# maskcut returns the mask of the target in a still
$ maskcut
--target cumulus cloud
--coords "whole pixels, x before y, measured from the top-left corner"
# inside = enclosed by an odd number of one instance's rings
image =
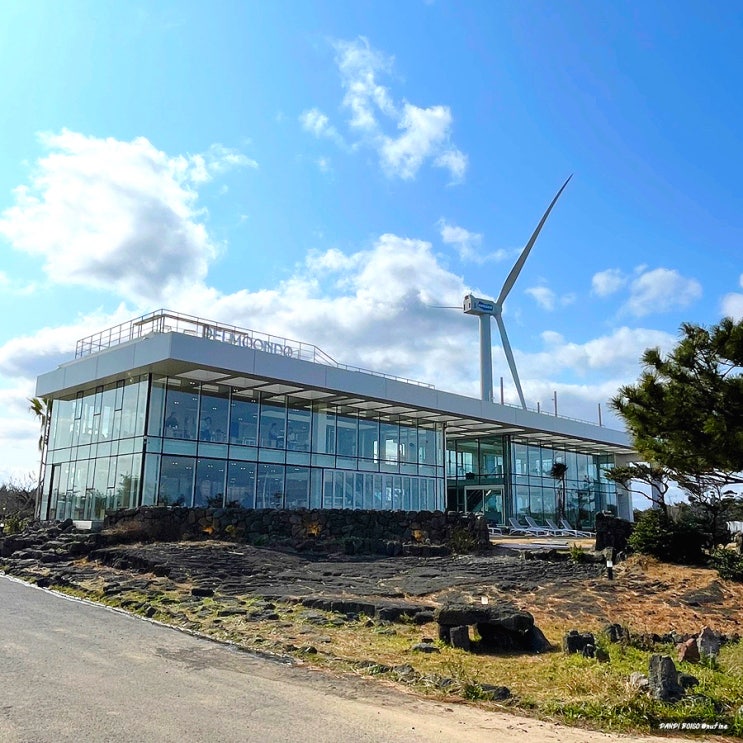
[[[613,268],[596,273],[592,278],[592,294],[601,297],[605,297],[613,294],[626,285],[628,279],[619,269]]]
[[[558,296],[556,292],[544,285],[538,286],[525,289],[525,293],[534,298],[540,308],[549,311],[553,311],[557,305],[565,306],[574,303],[576,297],[574,293],[569,293]]]
[[[622,326],[605,335],[581,344],[566,341],[561,334],[551,331],[543,332],[541,336],[544,344],[544,350],[530,356],[530,365],[535,376],[551,376],[562,370],[569,370],[578,376],[584,376],[587,370],[606,370],[626,380],[636,377],[640,370],[639,362],[644,351],[651,347],[658,347],[665,352],[671,349],[676,343],[675,336],[666,332],[651,329]]]
[[[525,289],[525,293],[533,297],[539,306],[547,311],[551,311],[555,309],[556,296],[555,292],[545,286],[538,286]]]
[[[74,358],[77,341],[107,327],[117,325],[131,319],[136,312],[122,303],[112,314],[97,311],[80,316],[75,322],[64,325],[52,325],[42,328],[31,334],[14,337],[0,346],[0,375],[9,378],[33,381],[38,375],[54,369],[59,365]]]
[[[482,242],[482,235],[468,230],[459,226],[451,224],[442,218],[437,223],[443,244],[454,246],[462,262],[471,262],[480,264],[490,261],[501,261],[509,255],[507,251],[500,249],[491,253],[482,253],[480,249]]]
[[[386,171],[403,179],[410,179],[414,178],[424,161],[439,152],[448,139],[452,118],[449,108],[441,105],[423,109],[405,102],[402,116],[398,122],[398,128],[403,132],[398,138],[383,136],[380,151],[382,164]],[[463,154],[457,150],[447,150],[434,159],[434,165],[448,168],[453,179],[461,181],[466,165]]]
[[[452,115],[449,106],[439,105],[420,107],[406,101],[396,103],[387,87],[379,81],[380,77],[391,72],[394,60],[371,47],[367,39],[360,37],[352,41],[339,41],[335,43],[336,61],[344,93],[341,106],[348,114],[347,122],[349,129],[361,138],[360,143],[373,148],[378,154],[382,168],[388,176],[409,180],[414,179],[425,162],[448,171],[452,183],[462,182],[468,165],[467,156],[451,143]],[[344,139],[325,114],[315,108],[303,112],[299,118],[303,128],[318,137],[328,137],[343,146]]]
[[[15,249],[44,259],[44,270],[52,282],[92,286],[112,290],[126,296],[159,300],[165,288],[188,281],[203,279],[218,250],[203,224],[204,212],[198,206],[199,188],[216,176],[234,167],[256,167],[256,163],[239,153],[216,144],[203,154],[168,156],[143,137],[126,142],[110,138],[102,139],[65,130],[58,134],[41,134],[41,142],[49,153],[37,161],[28,184],[14,189],[15,204],[0,214],[0,235]]]
[[[477,321],[458,310],[434,309],[431,305],[459,305],[465,292],[483,293],[443,266],[429,242],[385,233],[364,248],[354,251],[330,250],[309,252],[285,280],[270,288],[224,294],[202,282],[190,283],[187,294],[173,287],[166,291],[164,305],[189,315],[196,305],[202,317],[315,344],[339,362],[436,384],[437,388],[477,397],[479,389],[478,336]],[[518,333],[510,337],[527,402],[533,408],[539,400],[545,410],[558,390],[561,414],[595,420],[597,400],[605,401],[615,393],[619,384],[634,380],[639,372],[639,358],[646,347],[659,345],[664,351],[674,345],[675,337],[655,331],[625,327],[581,345],[549,329],[542,334],[543,347],[535,353],[524,353]],[[66,326],[45,328],[29,336],[15,339],[0,347],[0,375],[15,382],[13,409],[25,413],[25,398],[33,393],[33,377],[73,357],[76,340],[129,319],[142,312],[136,306],[122,305],[112,314],[91,313]],[[494,332],[493,364],[495,377],[504,376],[506,403],[519,403],[498,338]],[[31,423],[26,428],[26,454],[35,452],[37,431]],[[0,444],[4,444],[2,431],[12,423],[0,413]],[[592,382],[584,382],[590,369]]]
[[[327,138],[332,140],[342,146],[344,143],[343,139],[335,127],[330,124],[328,117],[317,108],[313,108],[303,112],[300,116],[300,123],[304,129],[318,138]]]
[[[640,274],[630,285],[630,297],[623,307],[624,311],[637,317],[642,317],[650,314],[666,312],[674,309],[687,307],[702,296],[702,288],[699,282],[694,279],[683,277],[675,270],[664,268],[657,268]]]
[[[731,317],[737,321],[743,319],[743,294],[739,293],[728,293],[722,298],[721,307],[722,315]],[[741,275],[739,281],[742,288],[743,286],[743,275]]]

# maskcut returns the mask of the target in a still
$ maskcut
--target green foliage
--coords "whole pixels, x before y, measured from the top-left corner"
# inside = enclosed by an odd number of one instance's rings
[[[453,552],[460,554],[465,554],[475,552],[478,548],[476,537],[469,531],[465,528],[461,527],[457,527],[452,532],[450,539],[450,546]]]
[[[688,493],[690,501],[708,512],[714,544],[726,499],[730,499],[729,485],[743,483],[743,388],[743,322],[726,318],[709,329],[688,323],[681,326],[682,338],[669,355],[663,356],[658,348],[647,349],[641,358],[644,368],[637,383],[621,387],[610,403],[627,424],[635,447],[644,460],[661,469],[667,478],[675,482]]]
[[[587,561],[587,556],[585,552],[581,546],[576,543],[572,543],[569,548],[569,556],[572,563],[583,563]]]
[[[723,579],[743,582],[743,555],[732,550],[723,548],[718,548],[713,552],[711,557],[712,565]]]
[[[13,514],[5,518],[3,534],[17,534],[22,532],[31,520],[23,517],[18,514]]]
[[[706,559],[702,547],[705,537],[688,521],[675,522],[659,509],[652,509],[642,512],[628,541],[630,548],[636,552],[649,555],[665,562],[684,564],[702,564]]]
[[[44,397],[40,398],[34,397],[28,399],[29,405],[29,411],[35,415],[39,421],[40,427],[40,436],[38,442],[38,449],[43,452],[46,443],[47,433],[47,429],[49,421],[49,414],[51,411],[51,399]]]
[[[743,377],[740,372],[743,355],[743,322],[725,318],[720,324],[708,329],[688,323],[681,326],[682,338],[670,354],[664,357],[658,348],[647,349],[642,358],[644,369],[636,385],[621,387],[611,404],[628,424],[638,450],[648,462],[653,462],[678,472],[699,473],[714,471],[734,473],[743,471]]]

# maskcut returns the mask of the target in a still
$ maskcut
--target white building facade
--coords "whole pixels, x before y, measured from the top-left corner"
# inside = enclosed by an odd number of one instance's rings
[[[600,426],[439,391],[429,385],[338,364],[315,346],[163,310],[159,310],[79,341],[75,359],[37,378],[37,395],[50,400],[39,517],[98,521],[107,510],[145,505],[170,505],[259,508],[321,508],[478,511],[501,524],[510,516],[555,517],[560,500],[564,514],[585,526],[603,509],[631,518],[629,498],[603,476],[617,457],[633,453],[627,435]],[[558,481],[550,475],[554,462],[566,464],[565,477]]]

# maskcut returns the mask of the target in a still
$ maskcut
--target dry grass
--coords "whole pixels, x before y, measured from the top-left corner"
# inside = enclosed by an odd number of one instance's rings
[[[666,708],[629,687],[628,678],[633,671],[647,672],[650,653],[630,646],[602,644],[611,656],[608,664],[555,650],[541,655],[467,653],[436,643],[439,653],[421,654],[410,649],[424,638],[435,638],[436,626],[380,622],[361,616],[357,621],[343,621],[336,615],[291,604],[276,604],[277,619],[250,617],[263,606],[262,600],[252,596],[195,598],[190,595],[191,584],[175,585],[170,580],[151,577],[148,596],[133,590],[107,596],[105,586],[115,578],[116,571],[109,569],[78,581],[72,592],[254,650],[293,656],[298,661],[336,670],[364,673],[359,663],[369,661],[389,667],[411,665],[416,673],[406,680],[422,693],[443,696],[487,684],[509,687],[514,697],[507,703],[520,710],[575,723],[628,731],[652,729],[659,719],[691,713],[687,708]],[[531,612],[549,640],[558,648],[564,633],[573,628],[598,632],[608,622],[619,622],[637,633],[697,632],[705,623],[729,635],[742,630],[743,585],[721,580],[713,570],[667,565],[648,558],[635,557],[616,567],[613,582],[603,576],[576,584],[552,584],[540,586],[531,593],[505,594],[492,590],[493,601],[500,596]],[[700,700],[691,711],[712,720],[717,706],[730,712],[743,700],[743,644],[724,646],[716,667],[685,666],[680,669],[699,677]],[[456,682],[449,691],[426,680],[438,677],[452,678]],[[218,612],[237,608],[248,613],[220,616]],[[398,674],[388,673],[383,676],[390,681],[402,681]],[[657,649],[672,655],[675,649],[668,645]]]

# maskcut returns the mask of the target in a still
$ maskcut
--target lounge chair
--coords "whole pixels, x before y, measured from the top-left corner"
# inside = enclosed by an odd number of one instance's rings
[[[548,528],[557,536],[574,536],[573,531],[557,526],[553,520],[546,518],[545,521]]]
[[[492,525],[488,525],[489,537],[502,536],[504,531],[498,526]]]
[[[588,531],[577,530],[563,517],[560,521],[561,526],[565,529],[570,531],[572,536],[584,538],[591,538],[595,537],[595,533]]]
[[[539,524],[531,517],[527,515],[524,518],[530,528],[536,531],[540,531],[544,532],[547,536],[557,536],[559,531],[560,532],[564,530],[552,528],[548,526],[543,526]]]
[[[525,526],[519,523],[517,517],[509,517],[510,529],[510,534],[517,535],[519,534],[525,536],[549,536],[549,532],[545,529],[538,526],[536,528],[529,525]]]

